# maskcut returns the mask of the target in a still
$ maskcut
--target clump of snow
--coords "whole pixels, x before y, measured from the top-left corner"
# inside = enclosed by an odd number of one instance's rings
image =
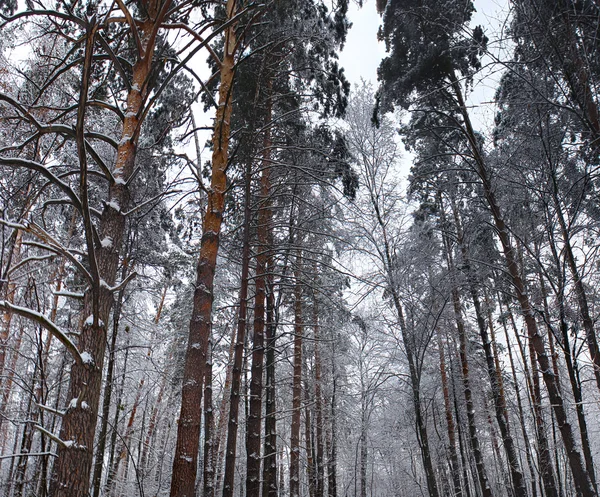
[[[107,236],[108,237],[103,238],[100,243],[103,248],[108,248],[112,247],[113,243],[113,239],[112,238]]]
[[[94,315],[92,314],[87,317],[84,323],[84,326],[92,326],[94,321]]]
[[[81,358],[83,363],[86,364],[93,364],[94,362],[93,358],[89,352],[87,351],[85,351],[81,353]]]
[[[71,400],[68,405],[67,410],[74,409],[76,408],[78,404],[79,398],[77,398],[79,397],[71,399]]]
[[[115,201],[109,201],[108,203],[107,201],[107,206],[113,209],[118,212],[120,212],[120,205]]]

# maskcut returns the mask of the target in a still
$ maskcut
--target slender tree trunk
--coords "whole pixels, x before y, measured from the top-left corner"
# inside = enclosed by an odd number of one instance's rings
[[[329,432],[327,437],[329,444],[329,456],[327,464],[328,470],[328,497],[337,497],[338,493],[337,482],[337,426],[336,422],[337,410],[337,374],[335,366],[335,358],[332,361],[332,392],[330,408],[330,422],[328,426]]]
[[[96,451],[94,469],[92,480],[93,491],[93,497],[99,497],[100,493],[106,443],[112,397],[115,356],[116,343],[123,299],[124,295],[124,291],[120,291],[118,295],[117,300],[113,314],[113,330],[112,330],[106,378],[103,399],[101,426]],[[126,267],[123,267],[122,280],[126,275]]]
[[[560,391],[545,349],[544,341],[539,331],[527,291],[519,270],[515,252],[509,236],[509,230],[504,220],[490,179],[489,172],[480,151],[476,135],[472,127],[469,115],[465,105],[460,84],[453,74],[451,82],[464,122],[465,131],[477,168],[477,172],[482,183],[485,198],[490,209],[498,237],[501,244],[506,264],[516,296],[521,308],[531,346],[535,352],[549,396],[567,455],[578,495],[585,497],[595,497],[596,493],[577,446]]]
[[[293,373],[292,400],[292,413],[290,439],[289,492],[290,497],[300,497],[300,437],[301,415],[302,391],[302,346],[304,326],[303,320],[302,285],[300,281],[300,277],[302,269],[302,251],[299,247],[297,251],[295,273],[294,302],[294,350]]]
[[[563,246],[563,253],[572,276],[578,303],[581,318],[585,332],[586,341],[592,362],[597,387],[600,389],[600,351],[597,340],[593,320],[590,314],[587,294],[576,262],[571,243],[571,238],[564,215],[563,210],[558,197],[558,183],[554,172],[551,177],[553,186],[552,195],[557,219],[558,219],[561,231]],[[592,483],[596,484],[593,478]]]
[[[472,451],[475,461],[478,479],[483,497],[492,497],[492,492],[489,485],[482,453],[478,436],[475,415],[475,411],[472,393],[468,359],[467,354],[467,341],[460,296],[455,280],[452,283],[451,291],[456,327],[458,332],[459,344],[459,355],[461,366],[463,389],[465,399],[469,432],[469,438]],[[455,274],[455,270],[450,243],[446,234],[444,237],[444,250],[447,261],[449,271]]]
[[[213,403],[213,392],[212,388],[213,380],[213,364],[212,360],[213,354],[213,350],[212,338],[209,338],[209,342],[207,352],[207,359],[204,382],[204,433],[203,478],[203,489],[202,493],[203,497],[214,497],[215,493],[215,469],[214,465],[215,461],[214,453],[215,447]]]
[[[193,497],[195,489],[201,420],[202,411],[199,407],[202,399],[203,381],[209,335],[211,330],[214,278],[223,216],[225,209],[225,194],[227,187],[226,169],[228,164],[228,158],[232,109],[232,94],[237,44],[236,35],[236,23],[232,22],[225,30],[224,51],[220,65],[220,83],[216,116],[212,142],[213,146],[211,187],[208,191],[207,207],[203,220],[203,229],[190,324],[188,342],[184,362],[182,397],[171,481],[170,497]],[[235,19],[237,11],[237,1],[227,0],[226,8],[227,20]]]
[[[247,460],[246,493],[247,497],[259,497],[260,493],[261,441],[261,427],[263,383],[266,282],[266,276],[271,218],[270,199],[271,138],[271,88],[268,82],[268,89],[266,118],[267,124],[263,141],[263,156],[262,161],[263,167],[260,183],[260,203],[258,213],[257,244],[253,341],[250,393],[250,405],[246,440]]]
[[[320,347],[321,349],[320,336],[319,311],[319,303],[316,293],[313,296],[313,322],[314,344],[315,378],[315,400],[316,424],[316,497],[324,497],[324,451],[323,414],[321,381],[322,373]],[[315,263],[314,270],[314,275],[318,274],[318,269]]]
[[[536,484],[537,478],[533,462],[533,458],[528,433],[526,427],[525,417],[522,402],[519,385],[520,383],[518,378],[512,350],[511,342],[505,320],[502,320],[502,324],[505,336],[507,352],[508,354],[515,391],[519,416],[520,425],[525,447],[526,460],[529,468],[532,497],[537,497],[538,493]],[[527,378],[527,383],[529,383],[531,379]]]
[[[456,443],[455,426],[450,398],[445,359],[444,348],[440,334],[438,329],[437,337],[438,339],[438,347],[440,363],[440,371],[442,386],[448,437],[448,448],[450,455],[450,469],[452,476],[454,495],[456,497],[462,497],[462,488],[460,480],[460,466],[456,449]]]
[[[275,300],[273,278],[273,257],[269,255],[267,264],[266,327],[266,378],[265,417],[265,431],[262,497],[278,497],[277,480],[277,442],[276,419],[275,354],[276,339],[275,306]],[[268,250],[272,250],[272,237],[269,233],[268,242]]]
[[[249,160],[246,167],[245,178],[244,218],[241,284],[239,299],[239,309],[236,341],[234,355],[229,414],[224,476],[223,497],[233,497],[234,491],[238,425],[241,384],[241,378],[243,366],[247,321],[248,284],[249,274],[250,247],[251,187],[251,161]]]
[[[223,476],[223,462],[225,455],[225,445],[224,441],[226,436],[227,423],[228,419],[228,413],[231,395],[230,396],[233,373],[235,342],[236,344],[236,334],[237,328],[233,325],[230,340],[230,347],[228,353],[229,360],[225,376],[225,380],[219,412],[219,421],[215,441],[214,454],[214,463],[216,474],[216,478],[215,493],[221,488]]]
[[[533,409],[534,418],[536,426],[536,435],[538,446],[538,458],[544,491],[547,497],[558,497],[558,492],[553,469],[552,458],[549,447],[547,432],[542,410],[541,399],[541,392],[535,362],[533,362],[530,369],[526,351],[519,336],[513,314],[509,306],[507,304],[507,310],[520,352],[524,367],[527,384]]]
[[[501,377],[497,363],[494,358],[493,347],[489,337],[487,325],[483,313],[472,270],[470,266],[469,257],[465,244],[460,215],[453,201],[452,208],[463,265],[467,274],[469,290],[473,303],[480,336],[484,351],[494,404],[495,415],[500,431],[510,471],[514,497],[527,497],[527,488],[520,465],[514,441],[511,434],[509,420]],[[444,219],[443,206],[440,211]],[[447,250],[451,249],[447,241]]]
[[[310,402],[310,386],[307,378],[306,377],[304,388],[305,397],[304,401],[305,423],[305,437],[307,477],[308,483],[308,493],[309,497],[315,497],[316,483],[315,457],[314,446],[314,441]],[[305,376],[308,376],[309,369],[307,363],[305,366]],[[304,351],[305,363],[307,354],[305,349]]]
[[[123,368],[117,399],[113,421],[111,435],[109,451],[109,459],[108,466],[109,470],[105,487],[105,494],[109,496],[113,487],[116,475],[113,471],[116,448],[117,447],[118,429],[119,421],[123,403],[123,399],[129,354],[129,348],[130,338],[128,336],[123,364]],[[118,327],[118,322],[114,325]]]

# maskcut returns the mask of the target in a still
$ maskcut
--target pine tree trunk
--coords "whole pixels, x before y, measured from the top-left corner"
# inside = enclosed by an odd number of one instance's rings
[[[551,402],[572,471],[577,493],[585,497],[595,497],[596,493],[591,482],[590,476],[584,466],[581,455],[578,449],[561,395],[545,349],[544,341],[539,331],[527,291],[519,271],[515,253],[509,235],[509,230],[504,220],[491,183],[486,165],[479,149],[479,145],[471,124],[469,115],[464,102],[459,82],[453,75],[451,83],[464,121],[465,130],[477,168],[477,172],[482,183],[485,198],[490,209],[498,237],[500,241],[506,264],[516,296],[521,308],[531,346],[535,352],[546,388]]]
[[[465,244],[460,215],[454,202],[451,202],[457,235],[457,239],[461,252],[463,266],[467,276],[469,289],[474,308],[481,341],[483,346],[494,405],[495,416],[500,430],[511,476],[513,495],[517,497],[527,497],[527,488],[520,465],[514,441],[512,437],[502,382],[501,375],[497,367],[498,365],[494,357],[492,342],[489,337],[487,325],[481,306],[475,283],[474,275],[470,266],[469,257]],[[450,250],[448,240],[446,250]],[[441,210],[443,219],[443,206]]]
[[[492,492],[489,485],[477,430],[474,405],[472,394],[469,366],[467,354],[467,341],[460,296],[455,280],[453,275],[451,293],[456,325],[459,341],[459,354],[462,376],[463,390],[466,406],[470,445],[474,457],[478,480],[483,497],[492,497]],[[455,268],[452,255],[452,250],[447,235],[444,238],[444,249],[449,271],[455,274]]]
[[[78,346],[79,352],[91,357],[91,361],[76,362],[71,369],[68,398],[69,404],[62,422],[60,437],[66,443],[59,444],[50,487],[50,497],[69,497],[75,495],[87,495],[92,464],[95,431],[98,414],[106,340],[106,327],[113,305],[113,294],[101,281],[109,287],[114,286],[119,265],[119,255],[125,233],[125,213],[130,203],[130,195],[127,181],[133,173],[142,112],[148,91],[148,79],[152,66],[154,43],[144,47],[146,53],[133,65],[132,76],[133,84],[128,94],[127,107],[123,124],[123,138],[119,144],[114,172],[115,181],[109,187],[109,202],[105,206],[100,218],[98,231],[100,239],[109,239],[113,242],[108,246],[95,247],[95,256],[89,259],[96,263],[91,289],[85,294]],[[92,58],[97,25],[89,25],[87,31],[84,68],[81,88],[76,131],[79,160],[81,164],[81,200],[87,210],[87,165],[83,130],[88,88],[92,67]],[[154,22],[163,22],[158,19],[145,21],[140,27],[140,35],[144,43],[154,39],[148,35],[154,27]],[[92,234],[92,229],[89,224],[85,230],[87,246],[91,253],[95,244]],[[155,3],[147,6],[151,15],[157,15]]]
[[[273,258],[269,254],[267,265],[266,308],[266,378],[265,417],[265,430],[262,497],[278,497],[277,478],[277,441],[276,418],[275,355],[276,338],[275,307],[275,300],[273,278]],[[269,232],[267,250],[272,250],[272,236]]]
[[[440,371],[443,395],[448,437],[448,449],[450,453],[450,469],[452,476],[454,495],[456,497],[462,497],[462,488],[460,478],[460,466],[456,449],[456,443],[455,426],[450,398],[444,351],[444,348],[439,331],[437,332],[438,348],[440,363]]]
[[[225,455],[225,444],[224,442],[226,435],[229,405],[231,396],[231,386],[233,374],[234,354],[236,339],[236,334],[237,328],[233,325],[230,340],[230,345],[228,353],[229,360],[225,375],[225,383],[223,389],[222,397],[219,410],[219,419],[217,431],[214,444],[214,451],[213,453],[216,476],[215,493],[221,488],[223,476],[223,462]]]
[[[246,166],[245,180],[244,217],[241,284],[239,298],[239,309],[233,367],[229,413],[223,489],[223,497],[233,497],[234,491],[238,425],[241,384],[241,378],[243,366],[247,321],[248,284],[249,274],[250,247],[251,189],[251,161],[249,160]]]
[[[536,429],[536,436],[538,447],[538,458],[543,487],[546,497],[558,497],[558,488],[555,481],[552,460],[547,436],[547,432],[541,404],[541,391],[539,387],[539,377],[533,375],[533,371],[535,367],[535,362],[530,369],[526,351],[520,338],[512,312],[507,304],[507,311],[511,322],[513,333],[516,338],[524,367],[524,371],[532,406]]]
[[[289,492],[290,497],[300,497],[300,437],[301,415],[302,391],[302,340],[304,328],[303,318],[302,287],[300,280],[302,268],[302,251],[299,247],[297,251],[295,273],[294,302],[294,349],[293,372],[292,401],[292,414],[290,436]]]
[[[270,199],[271,137],[271,97],[269,93],[267,104],[266,119],[267,125],[263,142],[262,171],[260,185],[260,201],[258,213],[257,244],[254,317],[253,330],[253,343],[250,390],[250,406],[247,427],[247,438],[246,442],[247,458],[246,493],[247,497],[259,497],[260,493],[261,441],[261,427],[263,384],[265,312],[267,260],[268,256],[271,219]]]
[[[315,400],[316,422],[316,497],[324,497],[324,447],[323,418],[323,405],[321,384],[322,372],[320,348],[321,344],[319,317],[319,308],[317,295],[313,293],[313,322],[314,344],[315,380]],[[318,269],[315,263],[314,270],[314,275],[318,274]]]
[[[212,363],[213,349],[212,338],[209,338],[209,342],[207,350],[207,359],[204,382],[204,434],[203,477],[203,489],[202,493],[203,497],[214,497],[215,493],[215,469],[214,444],[215,440],[214,429],[213,396],[212,383],[213,385],[213,361]]]
[[[551,177],[553,186],[552,194],[556,215],[558,219],[562,237],[562,253],[563,253],[572,276],[579,307],[580,314],[585,332],[586,341],[592,362],[597,387],[600,391],[600,351],[594,327],[594,323],[590,314],[587,294],[576,262],[571,243],[571,238],[564,215],[563,210],[558,197],[558,184],[554,172]],[[595,478],[592,477],[592,482],[595,486]],[[590,466],[588,466],[588,471],[590,470]]]
[[[520,394],[519,381],[512,351],[511,341],[507,329],[506,322],[503,318],[502,323],[505,336],[507,351],[513,380],[521,430],[525,446],[525,451],[527,463],[529,468],[532,497],[537,497],[538,493],[536,483],[537,479],[536,472],[533,462],[533,458],[526,425],[524,411]],[[500,312],[502,314],[501,302],[499,300]],[[527,378],[527,383],[529,383],[531,379]]]
[[[118,334],[118,329],[124,292],[120,291],[118,295],[117,300],[113,314],[113,330],[112,330],[107,369],[103,399],[101,424],[95,456],[94,470],[92,479],[93,493],[93,497],[99,497],[103,470],[110,411],[112,397],[116,342]],[[123,270],[123,277],[125,272],[125,267]]]
[[[220,67],[220,83],[217,109],[212,142],[213,146],[211,187],[208,192],[207,206],[203,222],[203,229],[193,302],[192,316],[190,322],[188,343],[185,355],[181,407],[177,432],[177,439],[173,462],[170,497],[194,497],[196,479],[202,409],[200,409],[203,390],[203,381],[209,335],[211,328],[214,280],[222,220],[225,209],[225,194],[227,187],[226,169],[228,164],[229,141],[233,99],[232,94],[235,69],[236,33],[236,23],[232,22],[225,30],[224,52]],[[237,12],[237,1],[227,0],[226,8],[227,20],[232,20]]]

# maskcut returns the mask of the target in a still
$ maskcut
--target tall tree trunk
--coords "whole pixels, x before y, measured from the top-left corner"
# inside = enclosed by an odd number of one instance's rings
[[[241,384],[241,378],[243,366],[246,337],[248,289],[250,250],[251,192],[251,173],[252,161],[248,160],[245,173],[244,220],[241,280],[241,284],[239,296],[239,305],[236,341],[234,355],[229,414],[223,490],[223,497],[233,497],[234,491],[238,425]]]
[[[115,181],[109,185],[109,200],[100,217],[98,233],[101,240],[111,240],[110,244],[95,247],[88,206],[86,147],[84,137],[84,125],[88,89],[92,68],[92,58],[97,24],[87,26],[85,57],[76,128],[78,154],[81,168],[80,182],[81,188],[80,195],[84,210],[88,215],[84,217],[86,242],[93,276],[91,288],[85,293],[80,335],[78,339],[78,351],[85,355],[86,361],[76,361],[71,370],[68,397],[70,401],[62,422],[60,438],[64,443],[59,444],[50,487],[50,496],[55,497],[69,497],[73,495],[87,495],[93,456],[94,438],[99,406],[106,339],[106,327],[113,304],[113,296],[108,287],[114,287],[119,263],[119,253],[122,247],[126,224],[125,214],[130,203],[128,181],[134,171],[137,143],[152,64],[155,38],[150,35],[157,23],[161,23],[157,2],[149,2],[146,7],[150,18],[139,25],[144,52],[132,68],[132,85],[128,95],[122,138],[119,144],[114,172]]]
[[[469,432],[469,436],[470,444],[475,462],[478,479],[483,497],[492,497],[492,492],[488,482],[483,455],[481,451],[475,416],[475,411],[472,393],[468,358],[467,353],[467,341],[460,296],[457,286],[451,245],[447,235],[444,235],[444,249],[449,271],[453,274],[453,278],[451,292],[454,314],[459,341],[459,355],[462,375],[463,391],[465,399]]]
[[[329,445],[328,450],[329,457],[327,462],[328,474],[328,497],[337,497],[338,493],[337,482],[337,426],[336,422],[337,410],[337,372],[335,366],[335,359],[332,357],[332,393],[329,413],[330,417],[328,425],[328,429],[327,440]]]
[[[207,352],[207,359],[204,382],[204,444],[203,467],[203,489],[202,493],[203,497],[214,497],[215,493],[215,459],[214,455],[215,445],[214,422],[213,401],[213,391],[212,387],[213,381],[213,350],[212,338],[209,338],[209,342]]]
[[[537,481],[537,477],[533,461],[531,446],[526,427],[525,416],[519,386],[520,383],[517,374],[516,366],[512,352],[511,342],[506,324],[506,320],[502,319],[502,325],[505,336],[507,352],[508,354],[514,386],[521,430],[525,446],[525,451],[527,463],[529,468],[532,497],[537,497],[538,493],[536,482]],[[502,315],[501,303],[499,301],[500,311]],[[531,380],[528,377],[526,381],[529,384]]]
[[[468,281],[469,290],[474,307],[479,332],[485,355],[488,375],[491,387],[495,415],[500,431],[510,471],[512,483],[512,490],[515,497],[527,497],[527,488],[520,465],[514,441],[512,437],[502,382],[501,375],[497,368],[485,318],[482,309],[478,293],[475,284],[475,279],[471,268],[469,255],[464,241],[464,237],[460,215],[454,202],[451,202],[458,242],[462,257],[462,261]],[[443,205],[440,211],[444,219]],[[449,245],[446,250],[450,250]]]
[[[188,343],[185,355],[181,406],[173,464],[170,497],[194,497],[202,410],[200,408],[202,397],[204,372],[209,335],[211,328],[214,280],[222,220],[225,209],[225,194],[227,187],[226,169],[228,164],[229,141],[233,99],[232,95],[237,45],[236,34],[236,22],[231,22],[225,31],[224,51],[220,65],[220,83],[216,116],[212,141],[213,148],[211,185],[208,191],[207,206],[203,221],[203,229],[193,302],[192,316],[190,322]],[[227,21],[233,21],[237,13],[237,1],[227,0],[226,9]]]
[[[471,123],[458,80],[452,74],[451,83],[461,113],[464,121],[465,131],[477,168],[477,172],[481,180],[485,197],[493,219],[497,235],[500,241],[506,264],[516,296],[521,308],[531,346],[535,352],[543,378],[558,425],[568,458],[578,495],[585,497],[595,497],[596,493],[577,446],[560,391],[547,354],[542,336],[539,331],[527,291],[517,263],[516,255],[509,236],[509,229],[503,217],[491,182],[487,166],[480,151],[479,144]]]
[[[319,306],[318,297],[315,292],[313,295],[313,323],[314,345],[315,379],[315,400],[316,422],[316,497],[324,497],[324,447],[323,418],[323,404],[321,384],[322,372],[320,347],[321,349],[321,344],[319,316]],[[318,268],[315,262],[314,270],[314,274],[318,275]]]
[[[460,478],[460,466],[456,449],[456,439],[454,418],[452,414],[452,407],[450,398],[444,351],[444,346],[438,329],[437,336],[438,348],[440,363],[440,371],[443,395],[448,437],[448,448],[450,455],[450,469],[452,476],[454,495],[456,497],[462,497],[462,488]]]
[[[506,305],[507,311],[511,324],[512,330],[517,342],[524,368],[524,373],[533,409],[533,413],[536,429],[536,437],[538,448],[538,458],[543,487],[546,497],[558,497],[558,488],[555,479],[552,461],[547,434],[546,425],[541,404],[541,391],[539,387],[539,377],[533,375],[535,363],[532,364],[530,369],[527,353],[520,338],[513,314],[509,305]],[[502,302],[499,297],[500,310],[502,311]]]
[[[453,201],[452,208],[458,241],[467,278],[476,318],[487,367],[487,371],[494,401],[494,411],[500,432],[510,471],[512,483],[512,490],[515,497],[527,497],[527,486],[523,477],[515,444],[510,431],[510,426],[502,382],[502,376],[498,370],[494,355],[493,347],[488,332],[488,324],[485,320],[475,284],[475,280],[469,260],[469,256],[464,241],[464,237],[460,215]],[[441,211],[443,216],[443,206]]]
[[[276,418],[275,356],[276,348],[275,300],[273,276],[273,257],[269,254],[267,265],[266,308],[266,376],[265,417],[265,430],[262,497],[278,497],[277,480],[277,441]],[[269,233],[267,250],[272,250],[272,237]]]
[[[115,455],[117,446],[118,432],[118,428],[123,402],[123,398],[127,371],[127,367],[129,355],[129,348],[130,338],[128,335],[123,365],[123,369],[116,403],[115,412],[113,420],[109,450],[109,458],[108,465],[109,471],[107,476],[107,480],[105,484],[105,494],[109,496],[114,485],[115,473],[113,472]],[[129,332],[129,330],[127,326],[124,331]],[[115,326],[119,326],[117,322]]]
[[[302,249],[298,247],[297,251],[295,273],[294,300],[294,349],[293,372],[292,401],[292,414],[290,436],[289,493],[290,497],[300,497],[300,437],[301,415],[302,391],[302,347],[304,326],[303,319],[302,285],[300,280],[302,268]]]
[[[247,437],[246,442],[247,460],[246,493],[247,497],[260,497],[261,437],[261,427],[263,384],[264,353],[265,310],[266,288],[266,277],[271,217],[270,196],[271,142],[271,86],[268,81],[267,86],[269,94],[267,95],[266,126],[263,142],[262,170],[260,184],[260,200],[258,213],[257,244],[254,311],[252,364],[251,368],[250,401],[249,415],[247,425]]]
[[[576,262],[571,243],[571,237],[558,196],[558,182],[553,171],[551,177],[553,186],[552,195],[553,201],[561,232],[563,245],[563,253],[572,276],[579,307],[580,314],[585,332],[586,341],[592,362],[597,387],[600,389],[600,351],[594,327],[594,323],[589,310],[588,298],[579,269]],[[592,482],[595,486],[595,480],[593,477]],[[596,144],[600,147],[600,142]]]
[[[219,411],[219,418],[217,430],[215,436],[214,449],[213,453],[216,476],[215,493],[221,488],[223,476],[223,462],[225,455],[225,443],[223,443],[226,437],[226,433],[230,400],[231,385],[233,375],[234,355],[237,327],[232,326],[228,355],[229,359],[225,375],[225,381]]]
[[[116,304],[113,313],[113,323],[107,369],[107,373],[104,390],[102,412],[101,424],[95,456],[94,470],[92,479],[93,497],[99,497],[103,470],[110,411],[112,398],[116,343],[121,312],[124,295],[124,291],[122,289],[118,294]],[[126,266],[123,266],[122,279],[126,276]]]

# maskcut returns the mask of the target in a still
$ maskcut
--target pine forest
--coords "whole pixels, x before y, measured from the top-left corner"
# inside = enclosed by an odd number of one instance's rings
[[[600,497],[600,0],[0,0],[0,497]],[[366,35],[348,48],[355,29]]]

